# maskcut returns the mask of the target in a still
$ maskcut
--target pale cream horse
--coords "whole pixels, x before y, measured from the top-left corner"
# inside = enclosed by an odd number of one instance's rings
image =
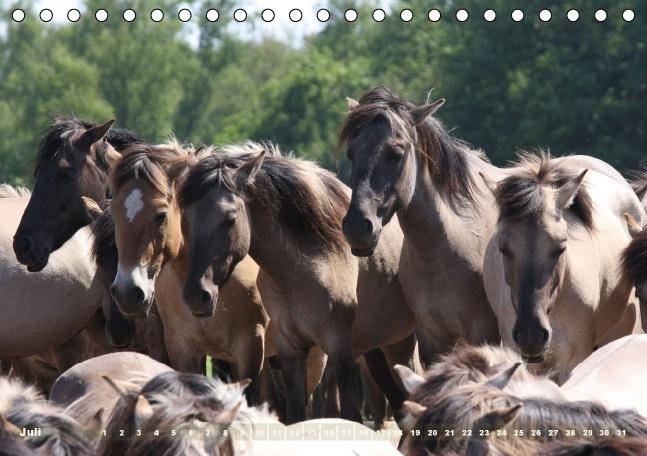
[[[542,363],[547,352],[560,382],[564,381],[571,370],[597,347],[610,340],[632,332],[636,317],[635,308],[629,302],[633,283],[625,278],[619,265],[622,252],[631,240],[625,213],[644,221],[644,210],[628,184],[584,164],[595,164],[594,158],[552,159],[548,154],[524,154],[519,163],[508,171],[509,175],[491,188],[499,209],[499,221],[485,256],[484,281],[489,300],[498,319],[501,336],[506,344],[518,347],[526,359]]]
[[[51,255],[50,262],[40,273],[32,273],[17,262],[12,247],[13,235],[30,198],[0,198],[0,291],[0,315],[0,359],[14,359],[38,354],[54,348],[66,342],[86,327],[108,297],[99,277],[95,273],[96,268],[90,254],[91,236],[89,227],[81,229],[62,247]]]

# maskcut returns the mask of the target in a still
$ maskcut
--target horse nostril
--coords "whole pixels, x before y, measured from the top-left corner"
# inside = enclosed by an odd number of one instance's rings
[[[365,234],[371,234],[373,231],[373,224],[370,219],[366,218],[365,218],[362,223],[362,227]]]
[[[205,290],[203,290],[201,294],[202,303],[205,304],[211,304],[212,299],[212,295],[209,291]]]
[[[20,237],[18,243],[19,247],[22,251],[24,254],[28,254],[31,250],[32,246],[32,244],[29,238],[25,237]]]
[[[140,287],[134,286],[132,292],[132,303],[136,304],[140,304],[144,301],[145,295],[143,291]]]
[[[542,337],[542,341],[545,345],[548,341],[549,337],[549,332],[547,329],[543,328],[541,329]]]
[[[109,287],[110,295],[113,301],[117,302],[118,301],[116,295],[116,286],[113,284]]]
[[[512,333],[513,341],[517,344],[519,344],[518,335],[519,335],[519,331],[517,329],[513,329]]]

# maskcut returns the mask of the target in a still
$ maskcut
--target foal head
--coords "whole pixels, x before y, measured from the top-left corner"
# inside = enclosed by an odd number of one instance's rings
[[[563,280],[566,267],[566,253],[570,233],[578,226],[590,231],[593,227],[591,198],[582,184],[586,171],[569,169],[552,161],[549,154],[542,153],[537,155],[525,154],[519,164],[521,169],[499,183],[493,190],[500,213],[497,236],[498,246],[503,260],[505,280],[511,290],[512,302],[517,315],[512,336],[523,356],[532,361],[542,361],[550,341],[552,332],[549,316],[553,308],[559,287]]]
[[[81,197],[89,197],[102,204],[105,199],[106,187],[106,174],[111,162],[118,154],[106,139],[114,120],[99,124],[58,115],[40,143],[34,172],[35,182],[33,193],[14,237],[14,251],[18,260],[27,266],[30,271],[40,271],[46,266],[50,253],[58,248],[80,228],[90,223],[90,219],[86,213]]]
[[[176,143],[158,146],[139,144],[127,149],[122,157],[112,170],[110,183],[113,195],[111,207],[114,218],[116,244],[118,252],[117,274],[111,287],[112,294],[124,315],[130,318],[143,318],[153,303],[154,283],[164,264],[178,256],[182,244],[181,215],[175,199],[174,180],[187,167],[188,152]]]

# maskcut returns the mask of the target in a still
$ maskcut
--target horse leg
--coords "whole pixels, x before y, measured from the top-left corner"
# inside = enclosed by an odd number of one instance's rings
[[[259,383],[259,376],[263,362],[264,356],[264,336],[256,334],[251,337],[247,333],[235,341],[232,353],[237,375],[239,381],[248,378],[253,382],[245,389],[245,395],[249,404],[256,404],[258,395]]]
[[[361,376],[365,402],[365,410],[369,411],[364,415],[371,415],[374,422],[375,430],[382,429],[387,415],[387,410],[385,396],[373,378],[363,357],[359,361],[361,372]]]
[[[364,356],[368,369],[373,379],[385,395],[395,415],[397,415],[403,403],[406,398],[400,385],[395,380],[388,362],[382,350],[378,348],[365,353]]]
[[[277,357],[283,373],[283,380],[285,384],[286,397],[285,418],[287,424],[297,423],[306,419],[306,407],[308,402],[307,385],[307,377],[306,358],[308,354],[308,350],[304,348],[294,346],[290,341],[286,340],[279,334],[275,332],[274,342],[276,349]]]
[[[170,362],[172,368],[181,372],[200,374],[203,372],[205,355],[191,347],[184,338],[165,329],[164,334],[164,342]]]
[[[361,416],[355,393],[354,382],[354,373],[357,368],[351,349],[351,344],[350,337],[343,337],[338,337],[329,348],[329,361],[333,366],[338,385],[340,398],[341,418],[346,419],[351,421],[362,422]],[[346,335],[350,336],[350,330]]]

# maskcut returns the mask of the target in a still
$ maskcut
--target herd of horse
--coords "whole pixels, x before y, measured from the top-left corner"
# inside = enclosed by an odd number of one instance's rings
[[[647,174],[638,172],[629,179],[598,158],[581,155],[553,157],[548,152],[523,153],[507,167],[494,167],[483,152],[453,136],[434,115],[445,100],[416,105],[379,86],[356,100],[348,98],[338,146],[345,149],[351,166],[350,188],[317,164],[282,152],[275,144],[250,142],[216,147],[181,144],[173,138],[162,144],[148,144],[126,129],[59,115],[41,140],[36,158],[33,191],[0,185],[0,360],[0,455],[295,454],[399,454],[392,442],[362,424],[362,395],[357,386],[358,364],[366,390],[387,399],[400,430],[399,451],[409,455],[647,455],[647,394],[641,386],[647,360],[647,258]],[[204,375],[206,356],[213,358],[214,377]]]

